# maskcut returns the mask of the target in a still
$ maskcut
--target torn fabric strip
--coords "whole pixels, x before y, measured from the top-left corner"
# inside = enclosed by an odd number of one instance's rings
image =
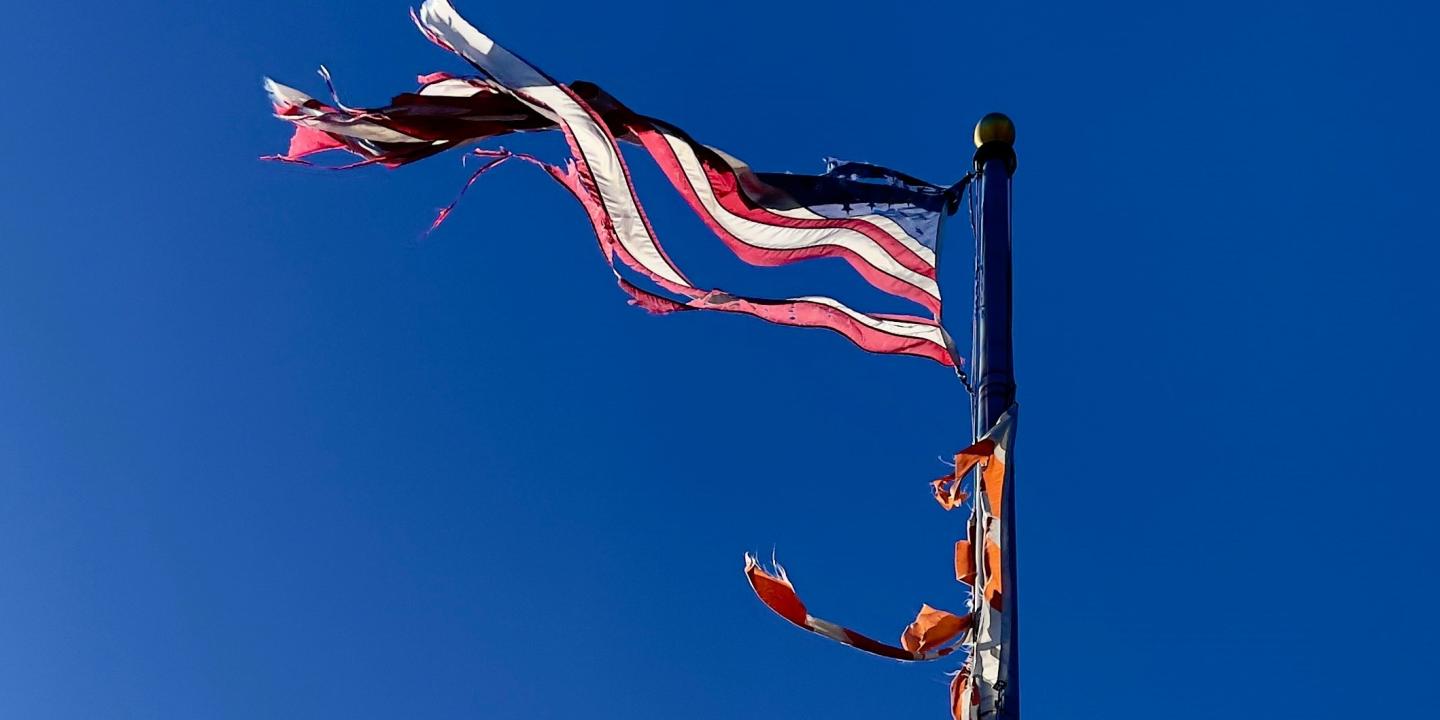
[[[865,652],[901,661],[918,661],[933,660],[950,654],[957,649],[957,642],[970,628],[970,617],[955,615],[924,604],[913,622],[902,633],[900,646],[883,643],[834,623],[812,616],[800,599],[783,568],[776,564],[773,572],[762,568],[754,556],[747,553],[745,557],[745,574],[757,597],[774,612],[794,625]]]
[[[523,131],[560,130],[571,150],[571,159],[561,167],[529,158],[574,195],[586,211],[606,259],[633,303],[655,313],[705,309],[749,315],[775,323],[833,330],[870,352],[923,356],[949,366],[960,362],[939,320],[941,307],[936,272],[940,220],[952,209],[960,187],[941,188],[886,169],[860,163],[836,163],[821,176],[756,173],[731,156],[698,143],[672,125],[634,113],[591,83],[560,84],[465,21],[446,0],[427,0],[413,18],[426,37],[469,62],[484,75],[464,78],[438,72],[421,77],[417,92],[398,95],[384,108],[349,108],[333,97],[329,104],[268,80],[267,86],[278,117],[297,126],[288,153],[275,159],[301,163],[326,150],[345,150],[361,158],[345,167],[375,164],[396,167],[481,140]],[[752,265],[770,266],[823,257],[841,259],[875,288],[919,305],[927,315],[900,315],[862,312],[826,295],[774,300],[751,298],[694,284],[664,251],[646,217],[617,140],[638,145],[655,161],[692,209],[738,258]],[[620,273],[622,269],[656,286],[646,290]],[[486,150],[479,153],[495,159],[505,151]]]

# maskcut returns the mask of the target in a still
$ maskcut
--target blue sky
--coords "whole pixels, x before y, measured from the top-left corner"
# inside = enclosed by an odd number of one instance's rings
[[[740,572],[743,551],[777,551],[816,613],[889,638],[925,603],[959,605],[948,562],[961,521],[928,501],[925,484],[968,435],[964,393],[945,370],[921,360],[863,355],[836,336],[724,316],[649,317],[623,303],[574,204],[534,171],[510,166],[482,180],[438,234],[419,236],[466,176],[455,157],[394,171],[323,174],[256,161],[286,141],[259,92],[262,73],[318,92],[314,67],[326,62],[352,104],[379,103],[426,71],[464,69],[410,28],[403,1],[241,2],[10,6],[0,27],[0,68],[9,101],[0,128],[0,718],[945,718],[945,665],[900,666],[861,655],[788,627],[751,597]],[[1436,11],[1425,3],[917,3],[773,2],[486,3],[470,0],[460,10],[557,77],[595,80],[627,103],[768,170],[814,170],[826,154],[874,162],[943,182],[968,169],[971,124],[991,109],[1011,113],[1019,126],[1015,211],[1017,368],[1024,414],[1018,444],[1027,711],[1033,717],[1423,717],[1434,663],[1435,538],[1436,267]],[[760,291],[857,289],[836,267],[747,270],[725,256],[652,170],[639,172],[658,231],[698,278]],[[527,146],[556,156],[559,143],[539,137]]]

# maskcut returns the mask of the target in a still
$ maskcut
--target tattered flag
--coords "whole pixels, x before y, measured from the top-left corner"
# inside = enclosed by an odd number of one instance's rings
[[[526,156],[569,191],[584,208],[618,283],[635,304],[656,314],[707,309],[749,315],[779,324],[831,329],[871,352],[922,356],[950,366],[961,362],[939,320],[941,305],[936,273],[940,220],[953,208],[965,181],[943,188],[873,164],[836,162],[822,175],[756,173],[730,155],[699,143],[671,124],[634,113],[594,84],[557,82],[471,25],[445,0],[428,0],[413,17],[425,37],[469,62],[482,75],[469,78],[434,72],[420,77],[420,87],[378,108],[351,108],[335,98],[328,71],[321,72],[333,94],[329,104],[270,80],[265,81],[277,117],[296,126],[288,151],[272,159],[309,164],[316,153],[342,149],[360,158],[342,168],[372,165],[396,167],[472,143],[524,131],[559,130],[571,150],[569,161],[556,165]],[[698,216],[739,259],[756,266],[775,266],[815,258],[842,259],[874,288],[919,305],[926,315],[901,315],[860,311],[823,294],[771,300],[695,285],[665,252],[648,220],[618,144],[620,140],[643,148]],[[478,151],[490,158],[519,157],[500,148]],[[440,212],[436,226],[451,214],[453,203]]]

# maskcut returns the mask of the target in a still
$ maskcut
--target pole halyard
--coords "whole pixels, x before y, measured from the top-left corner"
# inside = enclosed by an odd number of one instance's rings
[[[1017,164],[1014,149],[1015,130],[1013,122],[1003,114],[991,113],[982,118],[975,128],[974,139],[977,148],[974,157],[980,201],[976,238],[977,282],[974,357],[976,432],[979,436],[993,427],[1015,400],[1012,327],[1011,180]],[[1020,686],[1017,573],[1014,512],[1014,481],[1004,484],[1001,504],[1003,508],[1001,574],[1004,579],[1004,601],[1009,619],[1002,637],[1006,652],[999,670],[997,720],[1018,720],[1020,716]]]

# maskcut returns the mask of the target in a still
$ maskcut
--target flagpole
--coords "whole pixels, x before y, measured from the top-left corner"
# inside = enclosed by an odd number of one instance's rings
[[[977,435],[986,433],[1015,401],[1012,331],[1011,178],[1017,166],[1014,148],[1015,126],[1003,113],[989,113],[977,123],[974,133],[975,150],[974,162],[978,177],[980,204],[977,223],[977,273],[974,371],[976,376],[975,408]],[[1013,482],[1005,483],[1002,496],[1002,546],[1001,575],[1004,579],[1004,601],[1009,621],[1002,637],[1005,649],[996,689],[1000,699],[996,720],[1018,720],[1020,716],[1019,629]]]

